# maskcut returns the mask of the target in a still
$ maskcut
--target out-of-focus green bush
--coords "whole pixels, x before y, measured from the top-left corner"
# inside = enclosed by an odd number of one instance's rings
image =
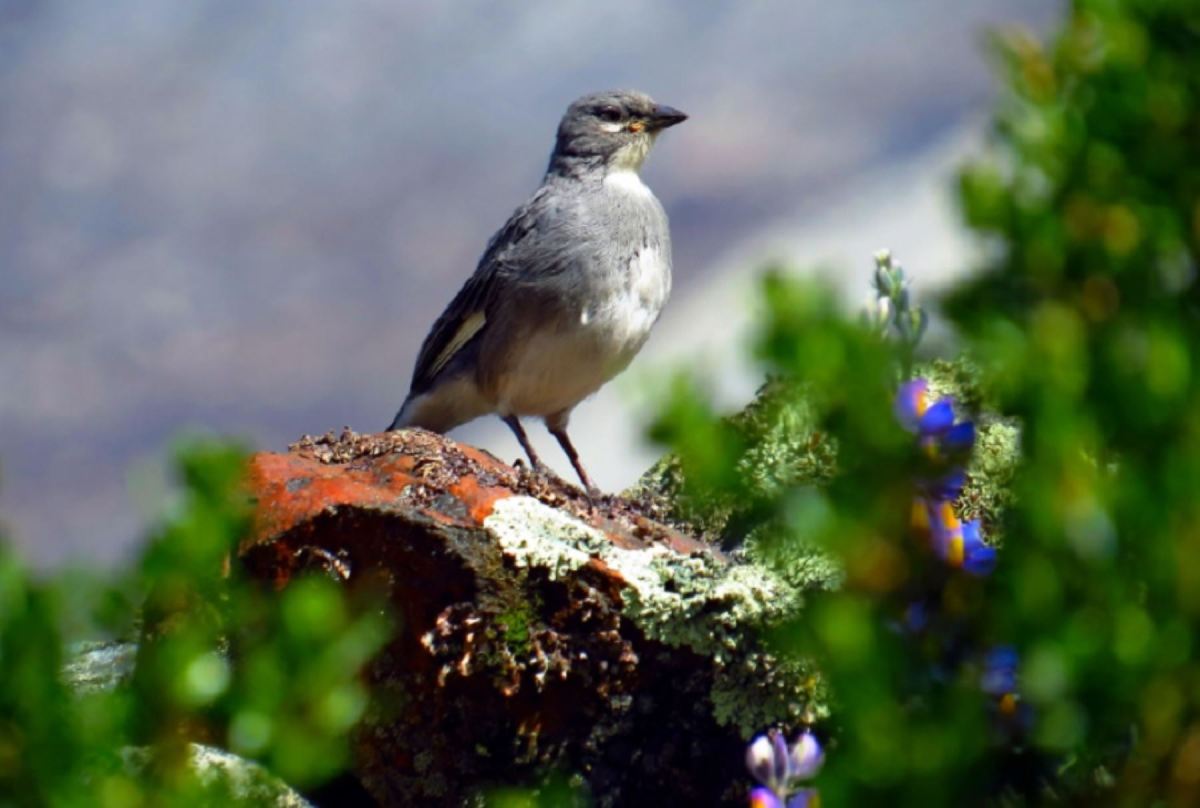
[[[348,763],[348,732],[362,715],[368,698],[359,676],[365,664],[387,638],[388,621],[374,593],[348,593],[341,584],[319,577],[300,579],[278,593],[245,579],[230,558],[249,527],[248,503],[242,480],[247,456],[228,444],[191,443],[179,450],[177,464],[182,491],[177,507],[148,543],[131,572],[104,583],[82,575],[43,578],[29,573],[0,543],[0,805],[112,806],[262,803],[265,792],[247,783],[209,777],[195,764],[196,742],[206,742],[264,764],[253,776],[269,782],[267,771],[300,788],[314,786],[342,770]],[[96,644],[64,671],[77,642],[107,636],[111,644]],[[133,657],[133,669],[122,675],[118,658]]]
[[[1048,47],[1020,35],[1002,39],[999,48],[1011,92],[996,120],[1001,159],[972,166],[962,176],[964,210],[972,227],[995,241],[995,256],[981,278],[955,291],[946,305],[995,389],[998,406],[1022,421],[1024,458],[1006,528],[1009,538],[989,613],[994,628],[1022,650],[1024,689],[1037,714],[1032,743],[1074,765],[1085,781],[1115,782],[1114,795],[1127,804],[1145,805],[1155,797],[1183,805],[1200,802],[1200,666],[1196,641],[1200,624],[1200,532],[1196,531],[1200,484],[1200,291],[1196,277],[1200,248],[1200,5],[1184,0],[1081,1],[1074,3],[1063,30]]]
[[[1074,0],[1049,45],[1017,32],[997,36],[993,45],[1007,85],[998,110],[991,154],[962,172],[961,203],[968,225],[981,236],[985,266],[948,294],[942,309],[957,330],[962,357],[935,366],[919,354],[914,371],[944,392],[956,392],[959,414],[996,427],[977,439],[971,475],[1004,480],[1006,490],[980,490],[970,478],[956,506],[965,515],[981,517],[985,542],[1003,538],[994,574],[979,577],[945,565],[909,537],[912,486],[923,461],[892,413],[894,391],[907,366],[906,345],[848,321],[823,287],[772,274],[764,287],[769,313],[759,331],[756,359],[787,390],[811,440],[837,447],[833,480],[796,480],[759,503],[754,513],[782,544],[817,545],[840,560],[846,574],[842,590],[812,596],[806,620],[778,638],[781,648],[820,659],[834,695],[833,720],[818,729],[828,741],[828,761],[818,783],[826,805],[969,805],[1055,801],[1132,805],[1200,803],[1200,353],[1200,295],[1196,278],[1200,245],[1200,6],[1193,0]],[[697,503],[742,497],[745,448],[711,415],[694,385],[680,384],[654,434],[676,449]],[[1016,660],[1008,693],[994,693],[996,659]],[[1004,456],[1006,441],[1021,451],[1018,468]]]

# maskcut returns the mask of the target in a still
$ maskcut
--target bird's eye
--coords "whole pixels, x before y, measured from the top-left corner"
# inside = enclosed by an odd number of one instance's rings
[[[599,108],[596,113],[598,117],[607,122],[614,123],[621,121],[623,117],[622,111],[616,106],[607,105]]]

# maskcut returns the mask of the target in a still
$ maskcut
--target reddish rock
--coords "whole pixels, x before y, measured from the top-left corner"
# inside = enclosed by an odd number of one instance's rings
[[[249,544],[260,544],[341,505],[409,509],[447,525],[480,527],[498,499],[523,494],[564,511],[603,531],[616,546],[635,550],[659,543],[681,553],[709,550],[708,546],[642,515],[639,504],[613,497],[593,505],[579,488],[507,465],[488,453],[425,430],[414,429],[389,433],[360,435],[347,431],[335,438],[331,433],[318,439],[307,437],[290,447],[289,454],[259,453],[252,458],[251,483],[257,502],[255,532]]]
[[[741,798],[742,740],[736,730],[717,724],[710,697],[718,671],[700,643],[668,642],[630,617],[630,605],[646,600],[645,582],[628,558],[691,561],[719,571],[725,564],[704,545],[644,516],[637,504],[614,499],[592,505],[575,487],[506,465],[490,455],[420,429],[377,435],[344,434],[300,441],[286,454],[259,454],[252,459],[251,485],[257,501],[255,529],[240,551],[248,570],[283,587],[298,571],[319,569],[353,586],[357,581],[384,579],[401,630],[371,670],[373,703],[369,719],[358,733],[356,776],[381,805],[457,804],[490,785],[519,784],[553,771],[582,775],[599,805],[705,804]],[[708,636],[696,612],[723,608],[680,596],[682,621],[697,621],[696,637]]]

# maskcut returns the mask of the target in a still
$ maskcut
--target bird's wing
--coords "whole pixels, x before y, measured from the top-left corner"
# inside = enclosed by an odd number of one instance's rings
[[[435,323],[421,347],[414,371],[411,388],[412,393],[422,392],[431,385],[441,370],[465,347],[487,327],[489,303],[495,299],[498,290],[512,279],[515,274],[524,271],[525,256],[538,251],[530,248],[529,242],[537,238],[538,224],[544,213],[545,189],[543,188],[513,214],[505,225],[491,239],[475,271]]]

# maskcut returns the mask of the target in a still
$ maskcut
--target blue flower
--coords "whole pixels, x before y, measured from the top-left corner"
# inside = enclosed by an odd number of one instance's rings
[[[994,548],[984,543],[981,536],[979,519],[975,519],[962,524],[961,532],[962,538],[962,550],[960,566],[969,573],[979,576],[988,575],[994,570],[996,562],[996,552]]]
[[[789,774],[792,779],[801,780],[810,779],[816,775],[822,767],[825,757],[823,748],[811,731],[805,730],[791,748],[789,758]]]
[[[750,808],[784,808],[783,804],[779,797],[770,789],[763,787],[756,787],[750,792],[749,799]]]
[[[824,750],[815,736],[808,729],[789,747],[782,732],[771,730],[766,734],[755,737],[746,749],[746,762],[749,772],[763,787],[753,789],[750,795],[751,808],[816,808],[818,796],[815,789],[804,789],[792,794],[796,782],[810,779],[818,773],[824,762]]]
[[[944,435],[955,426],[955,416],[952,400],[948,398],[942,398],[935,402],[930,401],[928,383],[924,378],[917,378],[902,385],[897,394],[895,409],[898,418],[906,430],[923,437]]]
[[[787,801],[786,808],[819,808],[820,804],[818,789],[806,788],[800,790],[791,796]]]
[[[910,604],[903,614],[902,627],[910,633],[920,633],[929,625],[929,615],[927,606],[923,603],[915,602]]]
[[[962,421],[957,423],[952,400],[945,397],[935,402],[930,401],[927,380],[918,378],[901,385],[895,400],[895,412],[903,427],[917,436],[919,446],[929,465],[922,477],[921,488],[928,496],[955,500],[960,493],[965,479],[963,468],[973,446],[975,438],[975,428],[971,421]]]
[[[999,728],[1005,732],[1017,736],[1028,732],[1032,727],[1034,714],[1031,706],[1022,700],[1018,688],[1018,674],[1019,658],[1017,652],[1011,646],[999,646],[990,650],[984,658],[980,681],[980,689],[994,699],[994,708]]]
[[[920,496],[914,502],[912,522],[914,528],[930,537],[933,551],[952,567],[962,569],[974,575],[987,575],[995,568],[996,550],[982,541],[979,519],[962,522],[955,513],[952,501],[942,498],[931,498]]]
[[[895,410],[897,417],[906,430],[918,434],[922,433],[922,423],[928,409],[928,382],[924,379],[918,378],[902,385],[898,391],[895,403]]]
[[[786,789],[788,779],[790,755],[783,734],[774,729],[764,735],[760,735],[753,739],[746,751],[746,765],[752,776],[771,791],[778,794]]]
[[[1016,651],[1010,646],[999,646],[989,651],[984,660],[984,666],[980,685],[982,690],[989,695],[1000,696],[1015,692],[1017,688],[1016,676],[1019,659]]]
[[[917,485],[919,493],[913,504],[912,526],[929,537],[935,553],[952,566],[975,575],[987,575],[995,568],[996,551],[982,540],[979,520],[962,523],[954,511],[953,503],[961,494],[965,481],[965,467],[975,440],[975,428],[971,421],[957,422],[952,400],[946,397],[932,403],[927,380],[918,378],[901,385],[895,400],[896,415],[904,428],[915,434],[927,466],[921,470]]]
[[[819,794],[816,789],[809,788],[801,789],[790,797],[784,802],[773,792],[767,788],[759,787],[751,791],[749,800],[750,808],[819,808],[820,804]]]

